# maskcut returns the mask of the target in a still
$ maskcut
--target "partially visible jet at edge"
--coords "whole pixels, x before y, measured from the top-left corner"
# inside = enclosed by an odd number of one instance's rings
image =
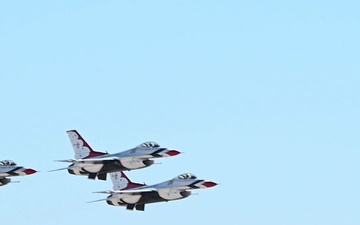
[[[106,180],[107,173],[122,171],[126,171],[144,168],[150,166],[155,162],[150,159],[175,156],[181,153],[179,151],[166,148],[161,146],[155,142],[145,142],[131,149],[122,152],[111,154],[104,152],[94,151],[81,135],[75,130],[71,130],[67,132],[75,154],[75,159],[63,160],[57,160],[55,161],[71,163],[68,167],[55,170],[52,171],[67,169],[70,174],[77,175],[86,175],[90,179],[96,179],[96,177],[100,180]]]
[[[0,161],[0,186],[3,186],[11,182],[11,179],[7,177],[20,176],[30,175],[36,173],[37,171],[33,169],[29,168],[25,168],[21,166],[17,166],[17,165],[14,161],[10,160],[2,160],[4,161]]]
[[[145,211],[145,204],[160,202],[164,202],[182,199],[192,195],[190,190],[197,189],[201,189],[213,187],[217,185],[215,182],[199,179],[194,175],[190,173],[184,173],[170,180],[157,184],[148,186],[144,184],[136,183],[131,182],[129,178],[122,172],[110,173],[113,184],[113,191],[106,191],[94,192],[97,193],[111,194],[107,198],[93,201],[92,202],[102,201],[106,200],[108,205],[119,206],[125,206],[129,211],[134,209],[141,211]]]

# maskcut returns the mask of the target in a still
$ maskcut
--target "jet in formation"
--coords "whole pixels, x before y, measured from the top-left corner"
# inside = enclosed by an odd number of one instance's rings
[[[136,183],[132,182],[123,172],[116,172],[110,174],[113,185],[113,191],[106,191],[94,192],[97,193],[111,194],[105,199],[97,200],[92,202],[105,201],[110,205],[117,206],[125,206],[129,211],[134,209],[141,211],[145,211],[145,205],[147,204],[159,202],[164,202],[182,199],[191,195],[191,190],[196,189],[201,189],[213,187],[217,185],[215,182],[199,179],[194,175],[190,173],[184,173],[170,180],[157,184],[148,186],[144,184]]]
[[[88,176],[89,179],[96,179],[96,177],[100,180],[106,180],[107,174],[108,173],[123,171],[128,171],[148,167],[154,164],[154,160],[151,159],[175,156],[181,153],[176,150],[163,147],[155,142],[145,142],[131,149],[121,152],[113,154],[93,150],[81,135],[75,130],[71,130],[67,132],[75,154],[75,159],[63,160],[58,160],[56,161],[71,163],[67,168],[56,169],[59,170],[67,169],[70,174],[77,175],[83,175]]]
[[[4,161],[0,161],[0,186],[3,186],[11,182],[11,179],[7,177],[20,176],[30,175],[36,173],[37,171],[33,169],[29,168],[25,168],[21,166],[17,166],[17,165],[14,161],[10,160],[2,160]]]

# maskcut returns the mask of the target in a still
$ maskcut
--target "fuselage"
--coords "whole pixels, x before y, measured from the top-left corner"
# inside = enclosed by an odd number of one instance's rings
[[[162,147],[157,143],[152,141],[148,141],[128,150],[113,154],[110,154],[106,152],[98,151],[94,150],[76,130],[67,131],[74,153],[74,160],[59,160],[59,161],[71,163],[67,168],[62,168],[58,170],[67,169],[70,174],[77,175],[88,175],[88,179],[94,179],[97,177],[101,180],[106,180],[106,174],[108,173],[133,170],[144,168],[150,166],[154,163],[153,158],[159,158],[173,156],[180,154],[180,152],[176,150],[172,150]]]
[[[4,161],[0,161],[0,186],[1,186],[5,185],[11,182],[11,179],[7,177],[18,176],[22,176],[29,175],[37,172],[36,171],[36,170],[28,168],[25,168],[21,166],[17,166],[16,163],[11,160],[2,160]]]
[[[166,192],[168,193],[155,191],[149,192],[145,192],[140,195],[134,195],[124,196],[122,197],[115,194],[108,196],[107,204],[115,206],[126,206],[129,204],[136,204],[140,205],[154,203],[161,202],[165,202],[183,199],[191,195],[190,191],[183,190],[185,191],[180,191]]]
[[[152,165],[155,161],[147,159],[141,160],[135,160],[122,162],[122,160],[114,160],[116,159],[109,161],[105,161],[101,163],[94,164],[82,163],[75,163],[71,164],[68,168],[68,172],[71,174],[76,175],[87,175],[91,173],[95,173],[102,174],[115,172],[120,171],[125,171],[139,169],[147,167]]]
[[[69,173],[75,175],[87,175],[93,173],[99,174],[103,174],[120,171],[127,171],[139,169],[151,166],[154,162],[152,159],[173,156],[179,154],[180,152],[161,147],[147,148],[143,148],[138,146],[136,147],[119,153],[111,154],[106,154],[86,159],[69,165],[68,170]]]
[[[32,169],[28,169],[21,166],[16,166],[17,165],[13,166],[0,166],[0,177],[16,176],[20,176],[29,175],[35,173],[36,171]]]
[[[106,199],[107,204],[115,206],[125,206],[131,210],[135,207],[138,211],[139,210],[143,211],[146,204],[171,201],[182,199],[187,197],[191,195],[191,189],[208,188],[217,185],[216,183],[209,181],[198,179],[194,175],[189,173],[184,173],[175,178],[158,184],[146,186],[147,185],[143,185],[134,188],[130,188],[112,192]],[[116,176],[115,179],[119,179]],[[118,187],[115,184],[114,187]]]

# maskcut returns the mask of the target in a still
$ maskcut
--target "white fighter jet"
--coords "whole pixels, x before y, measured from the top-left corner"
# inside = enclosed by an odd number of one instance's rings
[[[175,156],[181,153],[179,151],[166,148],[161,146],[155,142],[145,142],[131,149],[119,153],[111,154],[104,152],[94,151],[76,130],[71,130],[67,132],[75,154],[75,159],[65,160],[58,160],[56,161],[71,163],[71,165],[65,168],[57,169],[58,170],[67,169],[70,174],[79,175],[87,175],[89,179],[95,179],[96,177],[100,180],[106,180],[107,173],[133,170],[151,166],[155,161],[150,159]]]
[[[157,184],[148,186],[144,184],[136,183],[131,182],[127,176],[122,172],[116,172],[110,174],[113,185],[113,191],[106,191],[94,192],[97,193],[111,194],[105,199],[97,200],[93,202],[106,200],[109,205],[118,206],[125,206],[129,211],[134,209],[141,211],[145,211],[145,204],[183,199],[191,195],[191,189],[201,189],[213,187],[217,185],[217,183],[196,178],[196,176],[190,173],[184,173],[170,180]]]
[[[0,186],[6,185],[7,184],[11,182],[11,179],[7,177],[17,176],[21,176],[33,174],[37,172],[36,170],[29,168],[25,168],[21,166],[17,166],[15,162],[11,160],[2,160],[4,161],[0,161]]]

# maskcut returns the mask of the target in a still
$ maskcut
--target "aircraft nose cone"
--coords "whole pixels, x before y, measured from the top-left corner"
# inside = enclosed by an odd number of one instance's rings
[[[210,181],[208,181],[202,184],[202,185],[208,188],[213,187],[217,185],[217,183]]]
[[[37,171],[33,169],[27,169],[23,172],[27,175],[28,175],[36,173]]]
[[[180,152],[176,150],[170,150],[166,152],[167,155],[171,156],[175,156],[179,154],[180,154]]]

